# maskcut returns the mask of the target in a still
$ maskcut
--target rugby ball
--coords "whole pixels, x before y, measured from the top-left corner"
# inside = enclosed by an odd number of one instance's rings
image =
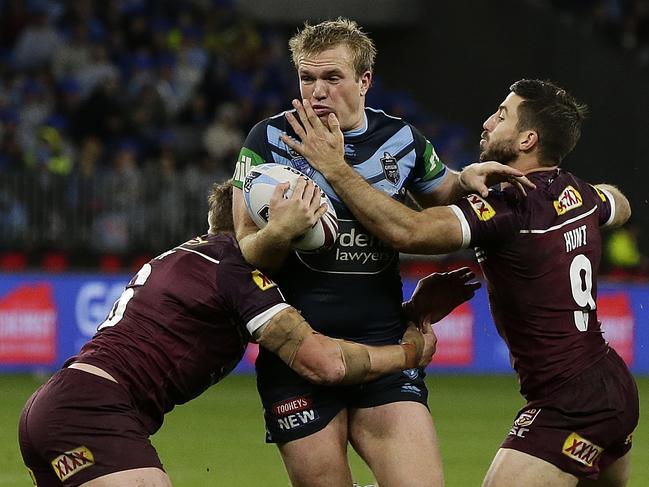
[[[269,211],[269,203],[273,192],[277,184],[289,182],[290,187],[285,194],[285,198],[290,198],[297,182],[301,178],[312,180],[307,175],[289,166],[273,163],[267,163],[252,167],[245,180],[243,190],[244,200],[250,217],[259,228],[263,228],[268,223]],[[320,193],[321,203],[327,203],[327,212],[302,236],[291,243],[294,249],[307,252],[320,252],[330,249],[336,241],[338,233],[338,222],[336,212],[327,195],[316,185]]]

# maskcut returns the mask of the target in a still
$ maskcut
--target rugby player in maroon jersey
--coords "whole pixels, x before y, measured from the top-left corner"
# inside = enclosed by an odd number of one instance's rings
[[[578,141],[586,108],[554,83],[537,80],[521,80],[511,85],[509,95],[484,123],[480,146],[480,161],[499,161],[524,173],[537,187],[526,195],[508,183],[489,189],[489,178],[478,194],[471,194],[454,205],[413,211],[368,186],[345,162],[341,135],[335,116],[331,115],[325,127],[308,103],[297,104],[299,121],[289,118],[301,141],[283,140],[320,170],[359,220],[374,234],[401,251],[416,253],[444,253],[472,246],[487,280],[490,304],[496,327],[509,348],[522,393],[528,402],[519,412],[485,478],[484,487],[570,487],[578,485],[624,486],[628,482],[632,433],[637,424],[639,404],[636,385],[628,367],[604,339],[597,315],[597,277],[602,247],[600,227],[621,225],[628,220],[631,210],[627,199],[616,187],[604,184],[592,185],[558,167]],[[476,187],[475,171],[460,173],[460,183]],[[486,167],[494,162],[476,163]]]
[[[164,414],[197,396],[230,372],[242,357],[250,338],[277,354],[295,371],[317,384],[354,384],[413,367],[427,366],[434,352],[436,339],[429,325],[472,296],[479,285],[467,268],[422,279],[420,292],[403,305],[407,317],[425,325],[425,333],[410,325],[399,345],[373,347],[335,339],[314,332],[297,311],[288,305],[274,282],[244,261],[233,233],[231,202],[232,191],[230,182],[215,186],[210,197],[209,233],[191,240],[152,259],[133,277],[94,337],[28,400],[20,420],[19,441],[23,459],[38,487],[66,486],[103,487],[159,487],[172,485],[149,438],[162,425]],[[272,222],[265,228],[283,238],[293,238],[311,227],[324,210],[314,184],[300,180],[291,199],[282,198],[288,185],[278,185],[271,203]],[[308,410],[308,401],[299,405]]]

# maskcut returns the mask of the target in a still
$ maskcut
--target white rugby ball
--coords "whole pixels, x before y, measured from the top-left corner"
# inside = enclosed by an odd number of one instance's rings
[[[267,163],[252,167],[245,180],[243,190],[244,200],[250,217],[259,228],[263,228],[268,222],[270,198],[277,184],[289,182],[290,187],[285,194],[286,199],[290,197],[299,178],[311,180],[307,175],[289,166],[273,163]],[[317,252],[326,250],[332,247],[338,236],[338,222],[336,212],[327,195],[316,185],[320,191],[321,203],[327,203],[327,211],[303,236],[293,242],[292,247],[297,250],[309,252]]]

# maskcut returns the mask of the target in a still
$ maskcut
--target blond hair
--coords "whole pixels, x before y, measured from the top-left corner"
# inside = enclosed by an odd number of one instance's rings
[[[352,66],[358,79],[367,71],[372,71],[376,54],[376,49],[373,42],[369,37],[358,25],[355,21],[340,17],[335,20],[330,20],[314,25],[305,22],[304,27],[288,41],[294,65],[298,68],[301,59],[310,55],[318,54],[328,49],[343,45],[347,47],[351,55]]]

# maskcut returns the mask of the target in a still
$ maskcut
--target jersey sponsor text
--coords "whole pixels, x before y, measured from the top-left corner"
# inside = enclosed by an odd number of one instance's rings
[[[562,453],[576,461],[585,465],[591,467],[598,461],[604,449],[573,432],[566,439],[563,446]]]
[[[60,480],[63,481],[82,470],[95,464],[92,452],[86,446],[80,446],[72,450],[64,453],[53,459],[51,463],[55,473]]]

